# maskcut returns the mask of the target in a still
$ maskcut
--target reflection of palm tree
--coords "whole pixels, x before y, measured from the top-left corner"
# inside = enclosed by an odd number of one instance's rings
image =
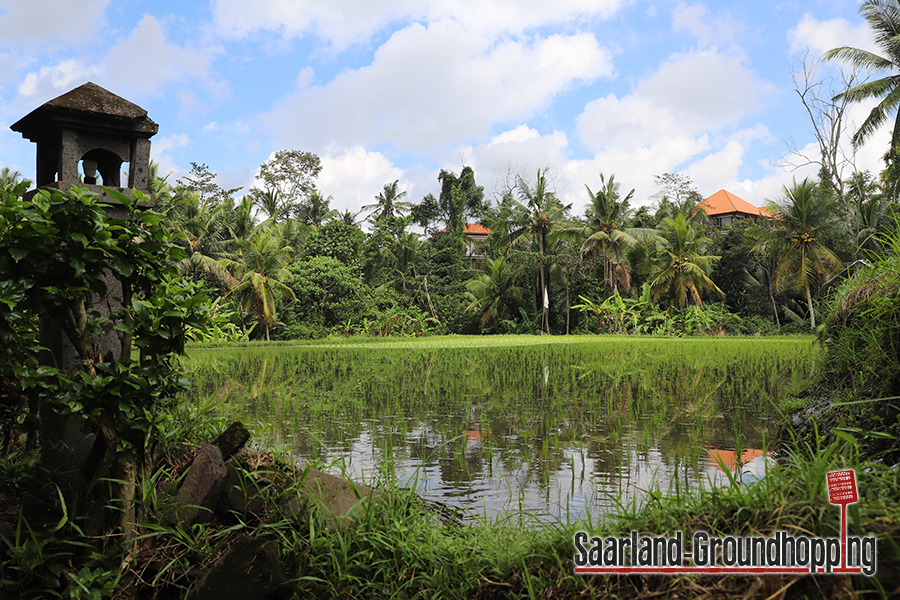
[[[770,201],[768,211],[777,217],[772,220],[767,243],[780,257],[772,278],[776,290],[782,288],[787,280],[793,280],[797,288],[803,292],[807,302],[812,328],[816,327],[810,288],[825,275],[836,272],[842,267],[841,260],[828,248],[822,245],[819,240],[836,221],[834,202],[817,193],[817,184],[805,178],[801,183],[794,182],[792,187],[784,187],[784,201],[780,203]]]
[[[513,315],[517,309],[524,304],[522,288],[514,285],[518,272],[510,267],[502,256],[495,259],[487,259],[485,272],[475,277],[467,283],[468,295],[471,301],[466,310],[472,310],[480,313],[480,322],[483,327],[494,319]]]
[[[384,185],[383,191],[376,196],[376,203],[364,206],[364,210],[374,209],[373,216],[375,216],[374,221],[378,221],[395,215],[402,216],[402,214],[410,210],[410,203],[399,200],[408,194],[406,191],[398,191],[399,180],[395,180],[393,183]]]
[[[281,245],[277,236],[264,231],[239,244],[238,260],[224,259],[219,261],[222,266],[234,272],[237,284],[228,294],[234,294],[239,298],[244,309],[255,313],[260,326],[265,329],[266,340],[269,340],[269,327],[277,321],[276,305],[279,297],[287,295],[294,299],[293,291],[284,283],[293,277],[287,268],[294,248]]]
[[[668,297],[676,307],[682,308],[690,304],[698,304],[702,306],[701,293],[709,291],[724,297],[723,293],[708,276],[713,261],[716,257],[705,255],[706,246],[712,241],[690,224],[683,213],[677,213],[675,217],[664,219],[659,228],[659,235],[664,240],[654,261],[655,276],[650,283],[653,300],[658,302],[661,297]]]

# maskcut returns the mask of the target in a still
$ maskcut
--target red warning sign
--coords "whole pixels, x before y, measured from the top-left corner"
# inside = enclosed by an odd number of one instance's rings
[[[858,502],[858,493],[855,478],[855,473],[852,469],[826,473],[829,499],[829,503],[833,505],[845,505]]]

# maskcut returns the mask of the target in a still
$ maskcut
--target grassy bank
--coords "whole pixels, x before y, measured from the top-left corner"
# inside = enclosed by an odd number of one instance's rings
[[[158,527],[144,530],[155,550],[127,566],[115,597],[149,596],[156,590],[183,594],[209,564],[242,534],[252,533],[275,541],[291,580],[292,597],[377,598],[681,598],[734,597],[749,598],[894,597],[900,588],[900,481],[898,470],[876,463],[859,462],[858,447],[839,439],[826,448],[790,452],[768,476],[754,483],[710,489],[664,489],[644,506],[622,505],[618,513],[602,521],[554,522],[532,520],[528,513],[511,513],[503,518],[461,526],[444,524],[434,511],[424,510],[420,501],[404,490],[389,487],[390,500],[367,512],[353,527],[331,532],[325,518],[314,510],[301,517],[275,514],[265,519],[232,519],[183,531]],[[850,509],[850,535],[876,535],[878,564],[876,577],[850,576],[577,576],[573,574],[573,535],[580,530],[605,537],[622,535],[636,529],[643,535],[691,534],[701,530],[714,535],[772,535],[777,531],[826,537],[839,535],[839,509],[827,503],[825,472],[847,468],[856,468],[861,501]],[[194,425],[190,429],[194,438],[210,429]]]

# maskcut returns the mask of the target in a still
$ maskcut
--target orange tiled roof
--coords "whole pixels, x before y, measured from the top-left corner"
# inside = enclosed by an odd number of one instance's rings
[[[704,208],[708,216],[714,216],[722,214],[739,213],[749,215],[758,215],[766,217],[770,216],[768,209],[755,207],[737,196],[725,190],[720,190],[697,205]]]
[[[463,233],[465,235],[488,235],[492,233],[492,230],[477,223],[465,223],[465,227]],[[441,231],[446,232],[448,228],[444,227]]]
[[[481,225],[477,223],[466,223],[463,233],[465,234],[478,235],[488,235],[492,233],[490,229]]]

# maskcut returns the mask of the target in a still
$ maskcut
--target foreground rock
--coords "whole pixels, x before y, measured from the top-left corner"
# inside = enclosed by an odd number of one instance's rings
[[[209,522],[213,516],[213,511],[224,488],[226,469],[221,452],[217,446],[205,443],[198,451],[176,495],[176,507],[166,520],[181,527],[188,527],[197,523]]]
[[[211,443],[202,445],[190,461],[183,479],[162,519],[167,525],[187,529],[195,525],[217,521],[226,527],[236,523],[259,524],[286,519],[301,523],[310,518],[322,518],[331,531],[353,526],[369,510],[389,497],[379,490],[310,468],[300,469],[277,461],[272,453],[244,447],[249,438],[248,430],[241,423],[233,423]],[[226,599],[276,599],[287,597],[285,569],[279,558],[277,539],[265,536],[266,528],[257,528],[256,534],[236,533],[227,543],[228,549],[212,564],[197,564],[180,567],[169,582],[172,590],[190,586],[189,600]],[[158,574],[167,563],[158,557],[152,558],[143,575]],[[154,556],[154,548],[147,546],[145,550],[148,556]],[[185,586],[184,582],[196,580],[195,584]]]
[[[275,542],[246,536],[238,540],[195,585],[188,596],[188,600],[273,600],[289,597],[289,591],[286,586],[287,578],[277,554]]]
[[[363,515],[367,508],[385,500],[388,496],[379,490],[310,468],[306,468],[301,484],[297,488],[298,494],[283,501],[280,506],[285,513],[297,515],[306,509],[306,505],[301,499],[312,502],[322,513],[326,519],[331,530],[341,529],[350,525]]]

